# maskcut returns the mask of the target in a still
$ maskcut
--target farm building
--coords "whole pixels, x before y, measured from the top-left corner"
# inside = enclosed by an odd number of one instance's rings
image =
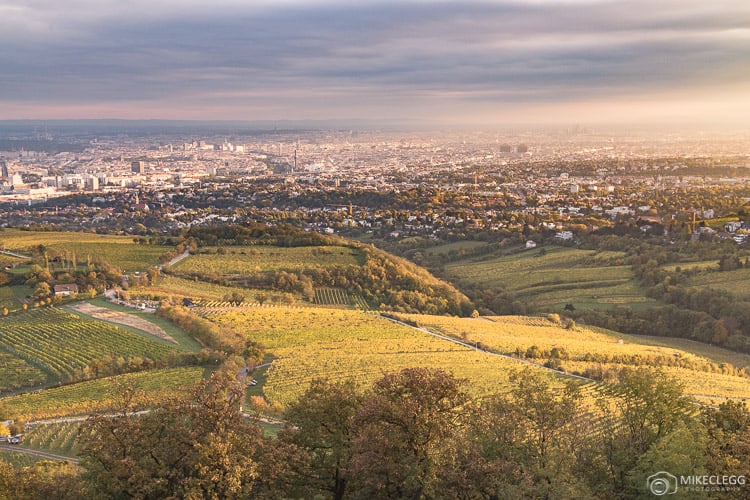
[[[54,295],[63,297],[66,296],[77,294],[79,293],[79,289],[77,284],[62,284],[54,286]]]

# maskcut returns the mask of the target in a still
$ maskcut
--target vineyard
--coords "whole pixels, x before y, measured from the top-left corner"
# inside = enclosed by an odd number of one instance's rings
[[[24,453],[19,453],[11,451],[0,450],[0,459],[8,463],[17,469],[20,468],[33,466],[36,463],[44,459]]]
[[[144,408],[154,401],[186,393],[195,386],[204,374],[204,369],[199,367],[181,367],[128,374],[83,382],[0,399],[0,419],[38,420],[75,415],[84,415],[96,412],[112,411],[122,403],[118,388],[131,385],[143,393],[135,399],[136,407]]]
[[[253,296],[252,291],[244,288],[230,287],[194,279],[188,279],[167,275],[163,275],[158,279],[156,283],[145,287],[138,287],[132,290],[132,295],[142,295],[160,297],[189,297],[196,300],[207,301],[222,301],[224,297],[237,293],[244,296],[249,300],[253,300]],[[274,292],[266,292],[270,297]]]
[[[736,354],[716,348],[710,351],[704,347],[695,352],[688,351],[688,344],[670,345],[670,339],[656,340],[621,334],[596,328],[576,327],[572,329],[564,329],[545,318],[535,318],[506,316],[474,319],[419,315],[403,315],[408,319],[428,329],[451,336],[471,344],[477,344],[491,351],[544,363],[555,357],[564,369],[570,372],[584,373],[592,369],[599,370],[616,369],[625,366],[644,366],[663,367],[680,380],[686,382],[686,390],[689,394],[713,397],[750,397],[750,379],[739,374],[739,369],[750,366],[750,356]],[[727,358],[721,353],[730,354],[737,366],[728,365]]]
[[[173,269],[183,272],[205,275],[244,275],[267,271],[299,271],[304,269],[356,265],[361,263],[361,256],[356,249],[340,246],[284,247],[263,246],[259,245],[250,247],[230,247],[225,254],[215,253],[220,249],[212,248],[204,249],[213,253],[203,253],[191,256],[175,265]]]
[[[0,383],[0,392],[17,390],[26,387],[31,387],[41,385],[48,381],[48,374],[27,361],[2,351],[0,351],[0,373],[2,373],[2,380]]]
[[[327,306],[328,305],[354,307],[366,311],[370,308],[361,296],[355,294],[351,294],[344,290],[336,288],[315,288],[314,304],[319,305]]]
[[[79,449],[79,444],[78,440],[81,421],[72,421],[70,422],[38,425],[31,428],[24,434],[24,438],[22,444],[23,447],[69,457],[77,457]]]
[[[268,372],[264,392],[270,402],[285,406],[300,396],[314,378],[352,379],[363,387],[372,383],[385,372],[416,366],[441,368],[469,381],[468,388],[475,396],[506,392],[509,370],[525,366],[520,361],[489,355],[374,316],[353,310],[305,308],[301,309],[277,307],[269,309],[241,310],[208,314],[208,318],[221,324],[229,324],[238,330],[247,332],[248,338],[263,345],[275,358]]]
[[[66,381],[76,376],[91,361],[107,355],[159,359],[168,355],[173,348],[110,324],[77,316],[55,308],[45,308],[0,318],[0,350],[16,356],[60,381]],[[11,367],[3,366],[0,389],[6,389],[6,372],[10,378],[13,372]]]
[[[108,262],[120,268],[125,272],[143,271],[149,267],[158,264],[159,256],[168,251],[170,247],[154,245],[139,245],[134,243],[132,237],[111,235],[104,235],[89,233],[20,231],[12,229],[5,229],[2,234],[2,240],[6,250],[17,251],[27,255],[32,248],[42,245],[48,249],[58,253],[76,254],[78,262],[86,262],[88,257],[95,258],[102,257]]]
[[[750,300],[750,269],[738,269],[731,271],[723,271],[707,272],[701,273],[691,278],[689,284],[693,286],[704,287],[711,287],[709,288],[724,290],[731,293],[744,300]],[[717,267],[715,261],[713,267]],[[689,265],[683,266],[688,267]]]
[[[561,248],[550,248],[541,256],[538,251],[529,251],[514,255],[476,261],[462,261],[445,265],[446,273],[455,280],[483,287],[497,285],[502,285],[516,297],[533,306],[542,306],[546,309],[561,309],[567,304],[572,304],[577,308],[609,308],[613,305],[626,305],[637,308],[653,304],[653,300],[646,297],[639,287],[629,266],[623,265],[621,261],[622,254],[615,252],[600,252]]]

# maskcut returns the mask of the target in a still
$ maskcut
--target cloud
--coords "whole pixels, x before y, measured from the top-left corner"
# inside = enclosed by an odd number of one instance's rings
[[[340,116],[347,112],[377,112],[380,118],[401,117],[413,110],[425,113],[431,106],[460,112],[462,104],[471,110],[476,102],[491,106],[576,102],[583,98],[602,99],[661,93],[670,90],[708,89],[716,83],[739,84],[750,80],[750,4],[744,1],[697,2],[693,0],[657,2],[552,1],[404,2],[257,1],[223,0],[216,2],[178,1],[15,1],[0,5],[0,68],[0,101],[35,106],[109,106],[114,110],[128,102],[141,106],[145,117],[154,109],[184,108],[207,114],[236,107],[245,112],[301,113]]]

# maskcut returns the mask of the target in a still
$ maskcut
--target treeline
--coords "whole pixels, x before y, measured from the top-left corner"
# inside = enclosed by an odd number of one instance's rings
[[[174,306],[164,303],[156,311],[157,316],[168,320],[189,334],[201,343],[204,347],[227,354],[239,354],[246,346],[246,339],[228,326],[220,326],[206,319],[191,313],[187,308],[180,306]]]
[[[93,416],[82,426],[82,473],[66,465],[29,468],[20,473],[0,460],[0,494],[13,498],[330,498],[493,499],[516,498],[644,498],[655,492],[654,477],[713,476],[713,493],[725,498],[746,498],[744,478],[750,474],[750,412],[743,404],[729,401],[715,407],[696,408],[675,380],[656,370],[623,370],[603,391],[593,412],[576,384],[559,388],[542,375],[527,369],[512,374],[510,393],[476,400],[467,394],[464,382],[441,370],[410,368],[386,374],[363,393],[352,383],[315,380],[300,399],[285,410],[286,425],[275,438],[264,437],[258,425],[243,417],[239,411],[245,388],[236,380],[238,365],[230,363],[198,387],[190,398],[166,400],[141,416],[130,415],[129,397],[116,415]],[[688,494],[683,482],[665,485]]]
[[[156,360],[148,357],[134,356],[124,356],[106,355],[92,360],[72,378],[73,382],[155,369],[159,369],[182,366],[209,365],[218,365],[226,359],[220,352],[204,349],[197,353],[173,352],[163,358]]]
[[[336,244],[330,239],[319,233],[303,231],[292,226],[284,224],[272,226],[261,223],[251,223],[247,225],[235,225],[229,224],[209,226],[199,226],[191,228],[187,233],[187,238],[193,238],[202,246],[226,246],[271,245],[285,247],[308,246],[323,246]]]

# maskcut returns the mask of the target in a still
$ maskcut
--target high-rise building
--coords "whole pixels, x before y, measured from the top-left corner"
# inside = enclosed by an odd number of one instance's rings
[[[131,171],[134,173],[140,174],[144,174],[145,172],[145,162],[141,161],[134,161],[132,162],[131,163]]]
[[[1,171],[2,175],[0,177],[4,178],[8,178],[9,176],[7,165],[5,161],[1,160],[0,161],[1,167]]]

